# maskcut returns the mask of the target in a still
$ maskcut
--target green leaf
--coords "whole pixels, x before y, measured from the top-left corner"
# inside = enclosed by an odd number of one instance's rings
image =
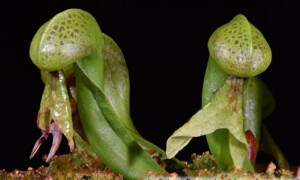
[[[139,134],[132,122],[130,114],[130,100],[129,102],[130,88],[129,75],[124,56],[121,50],[118,46],[115,41],[105,34],[103,32],[104,46],[103,50],[104,62],[104,92],[117,116],[119,117],[120,122],[127,128],[133,132]]]
[[[76,80],[78,108],[81,120],[87,137],[91,145],[98,155],[113,171],[124,174],[124,177],[129,179],[141,177],[143,178],[147,177],[147,172],[152,171],[154,172],[163,170],[137,143],[121,122],[127,122],[122,120],[123,116],[120,116],[115,110],[110,100],[101,87],[96,81],[93,81],[95,74],[89,72],[89,68],[93,66],[93,62],[85,59],[81,59],[76,62],[74,67]],[[118,71],[118,68],[113,70]],[[105,86],[105,88],[109,89]]]
[[[244,130],[247,135],[246,137],[247,139],[249,149],[248,152],[248,158],[253,165],[255,164],[256,157],[258,150],[258,146],[260,142],[261,126],[262,121],[263,101],[263,91],[264,93],[263,87],[264,89],[263,83],[259,77],[255,76],[256,77],[251,77],[246,79],[244,83],[243,94],[243,103],[244,125]]]
[[[51,81],[49,77],[45,82],[46,82],[42,96],[40,107],[37,119],[37,124],[38,126],[41,130],[43,134],[47,136],[47,135],[49,132],[50,125],[51,121],[52,118],[50,113],[50,109],[53,105],[52,104],[52,98],[51,94],[52,90],[50,83]],[[47,73],[49,73],[48,71]]]
[[[76,149],[81,152],[86,152],[86,153],[94,158],[98,158],[95,152],[92,148],[90,144],[83,139],[75,130],[74,132],[74,136],[73,136]]]
[[[223,86],[217,91],[215,95],[208,104],[199,111],[185,124],[182,127],[175,131],[173,135],[168,139],[167,144],[167,153],[168,157],[173,157],[180,150],[189,143],[189,142],[193,137],[197,137],[211,133],[218,129],[227,129],[230,131],[229,138],[229,144],[231,156],[234,156],[233,162],[236,167],[241,167],[247,155],[248,148],[243,129],[242,99],[243,79],[232,76],[228,76]]]
[[[164,151],[150,142],[146,140],[142,137],[140,135],[133,124],[130,114],[130,88],[129,75],[124,56],[121,50],[118,46],[114,40],[107,35],[103,33],[104,45],[103,51],[104,61],[104,92],[112,107],[118,117],[118,119],[123,126],[124,126],[137,142],[144,150],[155,150],[157,155],[159,153],[163,155],[162,160],[166,157]]]
[[[262,114],[262,110],[263,110],[262,106],[263,100],[263,89],[262,82],[258,76],[248,78],[245,80],[243,92],[243,103],[244,123],[244,131],[251,130],[257,141],[259,144],[261,128]]]
[[[216,92],[221,88],[225,81],[228,76],[228,74],[226,73],[220,68],[212,57],[213,56],[209,56],[208,62],[206,70],[203,84],[202,95],[202,107],[203,107],[209,103],[213,96],[215,92]]]
[[[129,95],[130,88],[129,85],[129,75],[124,57],[120,49],[116,43],[107,35],[103,34],[104,46],[103,50],[104,64],[104,94],[108,100],[107,104],[111,107],[110,111],[115,114],[114,124],[115,123],[119,122],[120,126],[125,129],[139,146],[144,150],[155,150],[154,155],[162,154],[161,160],[166,158],[166,153],[161,149],[155,145],[141,137],[132,122],[130,114]],[[184,169],[185,165],[179,161],[174,158],[170,163],[170,168],[172,165],[172,170]],[[84,68],[84,72],[89,73],[89,68],[91,63],[86,60],[81,60]],[[119,154],[125,153],[119,149],[114,153]],[[108,145],[101,145],[101,142],[97,141],[97,145],[106,146],[107,149],[109,149]],[[125,156],[134,156],[127,152]],[[112,148],[115,148],[115,144],[111,144]],[[95,75],[91,74],[87,76],[92,77]],[[74,136],[76,143],[78,138]],[[148,154],[144,155],[148,158],[150,157]],[[150,166],[153,163],[151,158]],[[158,168],[161,169],[158,165],[154,165]],[[114,164],[113,166],[108,165],[113,169]],[[79,84],[77,84],[77,92],[78,88]],[[84,150],[86,146],[82,146]],[[110,149],[109,152],[113,152]],[[115,168],[119,168],[117,165]],[[133,165],[131,168],[135,168]],[[93,81],[92,78],[89,80]],[[92,141],[89,139],[90,143]]]
[[[51,109],[51,114],[52,118],[58,125],[63,134],[65,135],[68,140],[69,146],[71,151],[73,151],[74,147],[73,136],[73,128],[72,115],[70,102],[65,79],[64,75],[62,71],[57,71],[57,74],[49,76],[51,77],[51,84],[53,89],[52,92],[52,98],[53,106]]]
[[[52,119],[57,124],[61,132],[65,135],[68,140],[69,146],[72,152],[74,148],[73,135],[73,130],[72,115],[70,103],[64,75],[62,71],[56,71],[50,73],[46,71],[46,83],[41,102],[37,121],[38,127],[42,130],[43,136],[47,137],[50,132],[50,124]]]
[[[145,150],[155,150],[154,156],[161,155],[161,160],[166,159],[166,155],[165,151],[148,141],[143,138],[138,132],[133,124],[130,114],[130,96],[130,88],[129,75],[124,56],[121,50],[115,41],[107,35],[103,33],[104,43],[103,53],[104,59],[104,92],[111,104],[113,109],[117,115],[120,122],[128,131],[139,145]],[[181,169],[186,166],[178,160],[174,159],[171,163],[174,161],[174,170]]]
[[[219,168],[225,171],[227,170],[228,166],[229,165],[233,165],[232,156],[231,158],[229,147],[229,133],[228,129],[219,129],[214,132],[206,135],[207,142],[210,150],[213,155],[216,162]],[[225,81],[228,75],[228,74],[223,71],[217,64],[214,59],[210,56],[209,57],[203,84],[202,97],[202,107],[203,107],[209,103],[215,92],[216,92],[221,88]]]
[[[230,151],[229,137],[229,133],[228,129],[219,129],[214,132],[206,135],[207,142],[210,150],[213,155],[218,167],[224,171],[227,171],[229,166],[234,166],[233,160],[232,160],[235,156],[232,157]],[[213,58],[210,55],[209,58],[203,84],[202,99],[202,105],[203,107],[208,104],[211,99],[216,92],[221,88],[225,81],[228,75],[219,67]],[[248,171],[248,170],[254,172],[254,170],[248,158],[246,158],[244,162],[244,169]]]

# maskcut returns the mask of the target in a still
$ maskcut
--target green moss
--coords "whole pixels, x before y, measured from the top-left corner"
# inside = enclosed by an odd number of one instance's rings
[[[14,170],[11,173],[4,170],[0,170],[0,180],[5,179],[9,180],[12,179],[46,179],[44,178],[53,179],[123,179],[122,174],[116,174],[113,172],[102,163],[100,159],[90,156],[83,152],[78,152],[76,149],[72,154],[62,155],[54,157],[47,167],[42,166],[35,170],[29,167],[27,171]],[[227,173],[222,172],[217,166],[212,155],[207,151],[200,155],[192,154],[190,160],[186,162],[187,166],[184,170],[185,176],[179,177],[177,173],[170,173],[170,176],[166,173],[148,172],[149,179],[189,179],[193,178],[224,179],[295,179],[292,172],[288,170],[282,169],[275,171],[276,167],[274,163],[270,163],[267,169],[266,173],[253,173],[244,171],[243,169],[229,168]]]

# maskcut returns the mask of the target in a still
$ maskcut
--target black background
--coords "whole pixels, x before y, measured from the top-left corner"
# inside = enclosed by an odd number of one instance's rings
[[[102,30],[113,38],[118,44],[124,53],[130,74],[131,86],[131,113],[135,124],[140,133],[147,139],[165,149],[165,143],[168,137],[197,111],[201,108],[201,99],[202,83],[208,57],[207,42],[209,37],[216,28],[231,20],[234,16],[240,13],[244,14],[264,35],[272,49],[273,59],[271,66],[261,76],[273,92],[277,100],[277,106],[273,115],[265,121],[273,137],[292,165],[300,165],[299,151],[299,113],[300,109],[299,82],[299,42],[300,6],[298,1],[290,2],[286,1],[202,1],[130,1],[97,1],[99,2],[73,0],[67,1],[37,1],[1,1],[1,19],[0,23],[1,37],[0,41],[1,49],[1,78],[0,85],[1,93],[0,140],[0,169],[12,170],[16,168],[26,170],[28,166],[37,167],[43,164],[41,158],[43,154],[48,153],[51,145],[51,138],[42,146],[36,157],[29,161],[30,152],[36,140],[41,134],[36,125],[36,119],[43,88],[43,84],[40,78],[39,70],[34,66],[29,57],[29,48],[31,40],[38,28],[57,13],[69,8],[81,8],[91,13],[97,20]],[[208,150],[205,138],[196,138],[182,151],[178,154],[178,158],[187,159],[193,151],[199,153]],[[68,153],[68,148],[65,138],[57,154]],[[259,153],[258,162],[267,162],[273,159],[265,154]]]

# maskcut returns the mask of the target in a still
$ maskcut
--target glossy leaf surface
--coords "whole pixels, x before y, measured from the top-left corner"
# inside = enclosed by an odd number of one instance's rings
[[[65,79],[64,75],[62,71],[57,71],[57,75],[55,75],[55,80],[53,77],[53,82],[50,84],[55,84],[56,81],[56,87],[54,91],[52,91],[52,94],[53,108],[51,111],[52,117],[53,119],[60,128],[63,134],[67,137],[71,151],[72,151],[74,147],[73,136],[73,130],[72,115],[70,103]]]
[[[263,100],[263,89],[262,82],[258,76],[254,76],[256,77],[247,78],[245,81],[243,91],[243,103],[244,123],[244,130],[245,132],[249,130],[252,132],[255,138],[258,142],[259,144],[261,128],[262,117],[262,113],[263,107],[262,108]]]
[[[104,43],[103,53],[104,59],[104,92],[117,116],[119,117],[119,120],[122,124],[124,126],[133,132],[138,133],[132,122],[130,114],[130,100],[129,102],[130,88],[129,75],[124,56],[121,50],[113,39],[104,34],[103,33]]]
[[[93,66],[93,62],[82,59],[75,63],[75,71],[77,90],[78,109],[86,135],[93,148],[101,159],[114,171],[124,174],[124,178],[130,178],[146,177],[149,170],[154,172],[163,170],[137,143],[125,127],[126,121],[122,120],[123,116],[119,116],[120,111],[115,106],[111,105],[115,102],[113,99],[123,93],[124,85],[121,89],[123,90],[117,90],[109,95],[106,95],[105,90],[102,89],[98,82],[94,81],[93,82],[94,74],[89,74],[89,68]],[[114,80],[111,82],[104,82],[104,84],[108,84],[112,86],[119,85],[123,85],[116,83],[119,77],[114,75],[119,68],[124,62],[117,61],[120,56],[106,56],[105,61],[106,67],[112,68],[112,71],[104,71],[114,76],[107,76]],[[109,53],[116,54],[121,52],[111,52]],[[109,87],[104,86],[104,89]],[[106,38],[105,45],[107,40]]]
[[[65,79],[64,75],[62,71],[58,71],[53,73],[48,73],[45,88],[42,96],[42,100],[40,106],[37,123],[38,123],[38,127],[42,130],[43,136],[47,137],[50,132],[50,125],[52,119],[61,132],[65,135],[68,140],[71,152],[74,148],[73,135],[73,130],[72,115],[70,103]]]

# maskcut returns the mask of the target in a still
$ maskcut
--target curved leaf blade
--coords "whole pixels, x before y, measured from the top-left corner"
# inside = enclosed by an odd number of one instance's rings
[[[92,80],[92,76],[88,75],[88,67],[92,66],[92,64],[86,65],[90,62],[82,62],[84,59],[75,62],[75,70],[77,89],[77,96],[79,112],[86,135],[93,148],[101,159],[114,171],[124,174],[125,178],[136,178],[140,177],[145,178],[150,170],[154,172],[159,171],[164,171],[160,166],[156,164],[154,160],[140,147],[129,133],[120,122],[119,118],[113,108],[105,94],[99,85],[98,85]],[[81,67],[85,64],[85,68]]]
[[[228,167],[228,165],[233,165],[233,161],[231,155],[230,156],[229,141],[229,133],[228,129],[219,129],[214,132],[206,135],[207,142],[210,150],[213,155],[216,162],[219,168],[226,171]],[[227,73],[226,73],[220,68],[212,57],[213,56],[209,56],[208,62],[206,70],[203,84],[202,97],[202,107],[203,107],[208,104],[215,93],[216,92],[221,88],[225,81],[228,75]]]
[[[39,127],[42,131],[44,137],[46,138],[50,132],[50,127],[52,118],[56,124],[61,132],[65,135],[68,140],[70,151],[73,151],[74,147],[73,136],[73,127],[71,107],[65,79],[64,75],[62,71],[56,71],[54,72],[45,72],[46,76],[46,81],[45,88],[43,93],[38,116],[37,122]]]
[[[38,127],[41,129],[43,136],[45,136],[47,138],[49,131],[50,126],[52,117],[51,118],[50,108],[53,106],[52,101],[52,97],[51,95],[52,89],[50,85],[50,77],[46,82],[42,96],[41,102],[40,104],[40,108],[38,113],[37,122]]]
[[[104,92],[111,104],[113,109],[117,115],[119,119],[122,124],[128,131],[139,145],[145,150],[155,150],[154,156],[159,154],[162,156],[161,159],[166,159],[166,152],[160,148],[150,142],[146,140],[139,134],[134,125],[131,118],[130,113],[130,88],[129,75],[124,56],[121,50],[115,41],[107,35],[103,33],[103,37],[105,42],[103,50],[104,60]],[[186,166],[178,160],[174,159],[174,166],[179,167],[175,169],[182,169]]]
[[[246,79],[244,84],[243,93],[243,103],[244,123],[244,130],[245,132],[249,130],[251,130],[251,131],[255,137],[255,138],[259,143],[261,127],[262,116],[262,112],[263,108],[262,109],[263,97],[263,91],[262,82],[258,76],[254,76],[256,77],[251,77]]]
[[[57,74],[49,76],[52,82],[51,81],[52,88],[53,86],[52,95],[53,106],[51,109],[51,114],[53,119],[58,126],[59,128],[66,137],[68,140],[70,151],[73,151],[74,147],[73,136],[73,125],[71,107],[69,99],[69,97],[65,79],[64,74],[62,71],[57,71]]]
[[[229,129],[230,133],[229,139],[231,156],[236,156],[233,160],[234,164],[238,167],[241,167],[247,154],[248,147],[247,146],[247,142],[244,135],[243,126],[242,101],[242,97],[243,79],[238,78],[233,76],[228,76],[223,86],[217,91],[215,95],[208,104],[199,111],[185,124],[182,127],[175,131],[173,135],[168,139],[167,144],[167,153],[168,157],[172,157],[180,150],[194,137],[198,137],[204,135],[209,134],[213,132],[217,129]]]
[[[116,113],[120,121],[125,127],[138,134],[138,132],[132,122],[130,114],[130,88],[129,75],[124,56],[121,50],[118,46],[114,40],[107,35],[103,33],[104,45],[103,51],[104,61],[104,92],[108,99],[112,107]]]
[[[214,132],[206,135],[207,142],[210,150],[213,155],[216,162],[219,168],[225,171],[227,170],[229,166],[233,167],[234,165],[233,159],[235,156],[231,156],[229,137],[230,134],[228,129],[219,129]],[[214,95],[216,91],[218,91],[223,85],[228,75],[219,67],[213,58],[210,55],[209,58],[203,84],[202,99],[202,106],[204,106],[209,103],[209,102]],[[245,170],[255,172],[248,158],[246,157],[243,165]]]

